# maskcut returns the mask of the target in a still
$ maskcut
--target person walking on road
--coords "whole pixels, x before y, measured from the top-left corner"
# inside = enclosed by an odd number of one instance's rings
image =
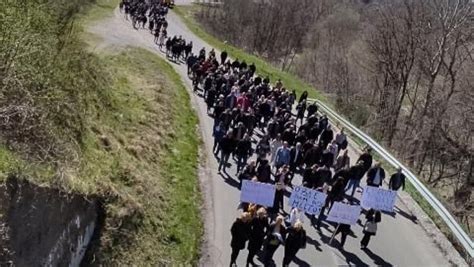
[[[290,156],[290,150],[288,147],[288,142],[284,141],[282,146],[277,149],[275,154],[274,165],[276,169],[277,170],[284,165],[289,165],[291,157]]]
[[[236,219],[231,228],[231,233],[232,237],[231,244],[232,251],[231,256],[230,266],[236,266],[236,260],[240,251],[245,248],[245,244],[249,237],[250,233],[250,227],[251,215],[247,212],[243,212],[240,217]]]
[[[273,256],[276,251],[281,244],[284,244],[286,235],[286,229],[283,223],[284,217],[280,215],[276,218],[275,222],[270,225],[266,241],[265,253],[264,258],[264,265],[269,266],[273,261]]]
[[[284,267],[288,266],[295,258],[297,253],[301,248],[305,248],[307,239],[305,230],[303,229],[303,225],[301,221],[297,221],[293,226],[288,229],[285,245],[285,249],[284,253],[283,264]]]
[[[213,148],[213,152],[216,156],[217,155],[220,149],[220,145],[219,144],[222,139],[225,135],[226,133],[224,125],[221,121],[220,123],[215,126],[213,132],[214,141]]]
[[[351,195],[351,197],[353,197],[356,189],[358,188],[360,184],[360,180],[362,179],[364,173],[363,168],[364,168],[363,163],[364,162],[358,162],[356,165],[352,166],[349,170],[349,174],[350,178],[346,188],[346,191],[352,188]]]
[[[366,222],[363,231],[364,235],[360,243],[361,247],[361,249],[365,249],[369,243],[371,236],[375,236],[377,231],[377,224],[382,221],[381,220],[381,212],[376,210],[370,209],[366,215]]]
[[[405,181],[406,177],[405,176],[402,172],[402,170],[400,167],[396,170],[398,171],[392,175],[389,182],[389,189],[391,190],[398,191],[401,187],[403,191],[405,188]]]
[[[247,259],[247,266],[251,265],[254,266],[256,265],[253,260],[255,256],[261,248],[263,244],[266,233],[269,229],[269,224],[267,214],[265,208],[261,207],[257,211],[256,217],[253,218],[251,222],[251,227],[248,246],[248,251],[249,253]]]
[[[349,235],[351,231],[350,225],[348,224],[346,224],[340,223],[335,230],[329,242],[329,244],[331,244],[334,238],[340,233],[341,235],[340,246],[342,250],[346,241],[347,235]]]
[[[376,162],[374,166],[370,169],[369,170],[367,174],[367,184],[368,186],[379,187],[382,185],[383,181],[385,178],[385,171],[381,166],[379,162]]]
[[[372,165],[373,159],[371,153],[372,149],[370,148],[366,148],[363,154],[362,153],[357,161],[358,162],[363,162],[362,169],[362,176],[369,170]]]
[[[236,174],[238,174],[242,168],[246,165],[247,161],[247,159],[251,156],[252,152],[252,146],[251,142],[250,137],[247,133],[245,133],[243,138],[239,141],[238,141],[236,150],[237,160],[237,170]]]
[[[220,163],[219,162],[218,172],[220,173],[221,170],[223,170],[225,174],[230,155],[235,149],[235,142],[233,138],[233,134],[232,130],[229,130],[226,135],[222,138],[219,144],[221,152]]]

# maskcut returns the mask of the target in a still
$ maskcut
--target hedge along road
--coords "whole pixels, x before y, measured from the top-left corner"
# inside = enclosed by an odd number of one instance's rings
[[[417,266],[449,266],[450,264],[427,234],[417,223],[412,221],[407,208],[397,200],[396,209],[400,211],[395,216],[383,215],[377,234],[371,241],[369,245],[370,250],[362,251],[359,243],[363,235],[361,225],[356,225],[351,228],[356,236],[348,236],[345,246],[345,250],[340,250],[327,244],[335,228],[327,223],[320,234],[309,224],[309,218],[303,222],[309,238],[307,248],[299,251],[297,264],[301,266],[328,266],[343,265],[372,266],[376,265]],[[202,99],[192,92],[191,82],[187,76],[187,69],[185,63],[173,65],[187,86],[188,91],[192,96],[192,102],[200,119],[200,128],[204,143],[203,150],[205,162],[200,175],[205,202],[204,211],[206,234],[203,248],[202,265],[209,266],[228,266],[230,259],[230,227],[239,213],[237,209],[239,202],[238,182],[234,175],[237,168],[231,159],[232,167],[227,171],[232,177],[217,175],[217,162],[212,152],[213,139],[212,134],[213,121],[207,114],[206,105]],[[148,30],[133,30],[130,21],[125,20],[123,15],[116,9],[113,16],[98,23],[89,30],[103,39],[98,43],[96,50],[104,46],[137,46],[150,50],[162,57],[166,57],[153,42],[153,37]],[[168,32],[169,36],[180,35],[187,41],[193,41],[195,54],[203,47],[210,51],[211,47],[192,33],[185,25],[176,14],[171,11],[167,18],[169,23]],[[280,266],[283,256],[283,247],[280,247],[274,257],[276,263]],[[238,266],[244,266],[247,253],[244,249],[238,258]],[[350,148],[349,154],[352,165],[358,156],[355,149]],[[292,182],[296,185],[300,184],[301,179],[298,175]],[[289,213],[288,198],[285,197],[285,209]],[[180,0],[175,2],[180,5]]]

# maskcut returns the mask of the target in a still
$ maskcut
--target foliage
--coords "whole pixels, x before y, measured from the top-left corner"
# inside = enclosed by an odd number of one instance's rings
[[[199,208],[200,204],[197,175],[197,163],[199,140],[195,130],[197,119],[190,106],[189,97],[179,77],[168,63],[148,51],[137,49],[127,49],[121,53],[97,55],[87,51],[87,46],[79,37],[84,35],[79,21],[83,25],[111,13],[117,0],[99,0],[97,5],[89,5],[90,0],[35,0],[15,1],[7,0],[0,3],[0,179],[11,173],[19,173],[36,183],[57,187],[102,200],[105,210],[105,219],[100,240],[94,246],[93,259],[107,266],[137,265],[141,266],[171,263],[196,265],[202,230]],[[76,18],[79,11],[83,17]]]

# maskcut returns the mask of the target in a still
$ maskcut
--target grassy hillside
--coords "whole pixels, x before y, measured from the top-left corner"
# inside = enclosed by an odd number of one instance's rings
[[[89,1],[52,1],[39,5],[37,1],[30,0],[21,2],[9,1],[0,3],[0,13],[5,22],[0,24],[0,33],[8,37],[0,42],[0,67],[0,80],[0,181],[12,174],[18,174],[36,183],[99,198],[104,204],[106,216],[100,241],[95,244],[95,260],[107,266],[176,264],[196,265],[202,230],[199,210],[200,198],[197,175],[199,139],[196,129],[197,119],[190,106],[188,94],[178,75],[168,63],[148,51],[132,48],[117,52],[98,55],[87,51],[87,46],[79,36],[84,36],[81,26],[110,13],[117,2],[116,0],[101,0],[95,5],[85,6]],[[82,12],[80,19],[75,18],[76,12]]]

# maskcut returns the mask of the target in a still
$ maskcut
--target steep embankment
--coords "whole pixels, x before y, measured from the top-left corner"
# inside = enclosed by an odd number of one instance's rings
[[[111,265],[154,265],[168,262],[191,264],[196,263],[202,230],[199,213],[200,200],[197,176],[197,163],[199,139],[195,130],[197,120],[189,103],[189,97],[178,76],[167,62],[144,50],[130,48],[118,50],[106,48],[96,53],[90,52],[83,40],[97,40],[77,25],[76,12],[82,9],[81,23],[100,17],[112,11],[118,1],[105,0],[84,9],[85,1],[58,1],[40,5],[34,1],[8,1],[0,3],[0,12],[5,23],[0,23],[0,31],[4,36],[0,45],[0,181],[5,182],[8,176],[26,177],[32,184],[29,195],[14,201],[2,201],[0,219],[0,235],[13,244],[20,240],[21,235],[10,235],[16,216],[25,212],[19,208],[32,203],[43,203],[47,196],[52,198],[73,195],[85,203],[89,200],[97,201],[103,209],[97,216],[101,218],[92,248],[87,252],[89,263]],[[78,208],[74,205],[58,210],[69,202],[57,199],[58,205],[38,205],[36,215],[21,222],[27,226],[46,215],[51,224],[67,225],[65,211],[73,218],[88,206]],[[59,240],[61,229],[40,233],[43,237]],[[0,254],[0,263],[10,259],[11,252]],[[47,262],[47,258],[38,256],[35,263]],[[1,194],[7,199],[12,199],[9,191]],[[37,241],[34,236],[27,235],[30,242]]]

